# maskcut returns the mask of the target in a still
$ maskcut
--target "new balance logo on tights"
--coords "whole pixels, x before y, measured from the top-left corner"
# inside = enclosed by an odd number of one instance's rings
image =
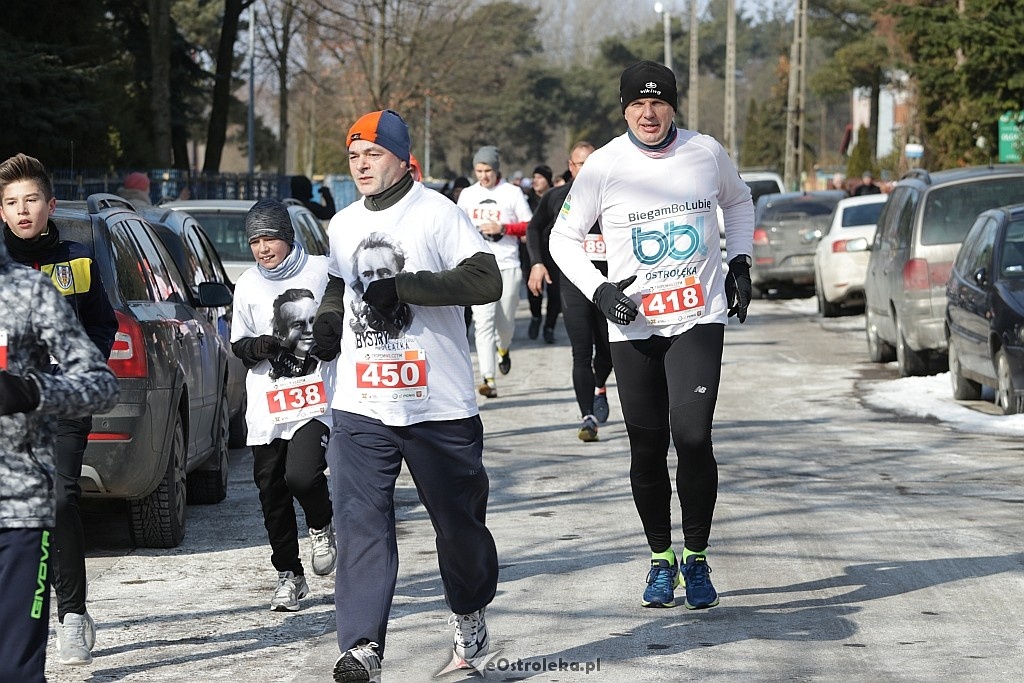
[[[701,386],[699,385],[695,388],[694,393],[698,393],[702,394],[706,393],[707,389],[705,386]]]

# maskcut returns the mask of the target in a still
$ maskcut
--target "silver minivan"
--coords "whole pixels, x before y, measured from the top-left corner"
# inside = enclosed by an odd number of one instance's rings
[[[869,356],[873,362],[897,361],[900,376],[922,375],[932,371],[941,371],[945,365],[947,346],[944,330],[946,287],[952,265],[963,240],[978,214],[991,208],[1024,201],[1024,165],[999,165],[958,168],[930,173],[922,169],[913,169],[898,181],[881,213],[870,254],[865,283],[865,326]]]

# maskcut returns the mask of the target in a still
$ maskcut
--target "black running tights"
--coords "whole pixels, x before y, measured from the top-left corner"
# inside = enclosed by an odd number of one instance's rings
[[[674,442],[677,457],[676,486],[682,511],[682,525],[685,547],[697,552],[707,548],[717,495],[718,472],[711,439],[712,425],[719,387],[724,336],[724,324],[699,324],[675,337],[653,336],[643,340],[613,342],[611,346],[620,403],[629,436],[631,452],[630,476],[633,498],[652,552],[663,552],[672,545],[671,503],[672,491],[667,459],[670,442]]]

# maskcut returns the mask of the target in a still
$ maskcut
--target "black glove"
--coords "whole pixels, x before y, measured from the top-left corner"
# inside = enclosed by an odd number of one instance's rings
[[[367,286],[362,298],[365,303],[370,306],[379,310],[385,310],[390,309],[399,303],[399,299],[397,291],[397,282],[395,277],[391,277],[373,281]]]
[[[272,358],[276,356],[281,349],[281,343],[279,339],[272,335],[261,335],[255,338],[250,348],[249,355],[253,358],[259,360]]]
[[[309,350],[307,358],[313,358],[329,362],[338,356],[340,349],[340,345],[332,349],[322,349],[314,342]]]
[[[343,320],[342,315],[334,311],[327,311],[317,316],[314,322],[313,329],[314,344],[317,351],[317,356],[324,360],[330,360],[337,356],[340,350],[340,343],[343,331]]]
[[[729,271],[726,276],[725,287],[729,317],[736,316],[741,324],[745,322],[748,307],[752,297],[752,286],[750,274],[750,267],[747,263],[746,256],[742,255],[734,258],[729,264]]]
[[[630,298],[623,294],[623,290],[633,283],[636,279],[635,275],[616,283],[606,282],[600,285],[593,296],[593,301],[599,309],[609,320],[618,325],[627,325],[637,318],[638,310],[637,304]]]
[[[38,407],[40,400],[40,393],[39,388],[35,381],[19,375],[12,374],[5,370],[0,370],[0,415],[9,415],[33,411]]]
[[[407,304],[397,303],[390,307],[382,309],[373,306],[367,305],[365,310],[367,324],[372,330],[385,332],[393,338],[401,337],[404,329],[411,320],[411,310]]]

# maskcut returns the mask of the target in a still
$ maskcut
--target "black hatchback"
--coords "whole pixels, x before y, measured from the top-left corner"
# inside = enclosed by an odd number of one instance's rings
[[[193,487],[210,493],[209,503],[223,499],[221,454],[225,451],[227,404],[224,380],[227,356],[216,329],[201,309],[231,306],[232,291],[222,283],[202,282],[192,291],[151,224],[142,218],[127,201],[114,195],[94,194],[85,202],[60,202],[53,216],[61,236],[90,246],[119,325],[108,363],[119,380],[120,400],[112,411],[94,416],[80,480],[85,497],[127,499],[131,533],[135,544],[142,547],[176,547],[184,537],[188,477],[200,478],[213,486]]]
[[[945,331],[948,345],[949,365],[954,397],[960,400],[978,400],[981,396],[983,384],[996,389],[996,402],[1004,414],[1024,413],[1024,203],[984,211],[978,216],[965,238],[954,262],[946,289]]]

